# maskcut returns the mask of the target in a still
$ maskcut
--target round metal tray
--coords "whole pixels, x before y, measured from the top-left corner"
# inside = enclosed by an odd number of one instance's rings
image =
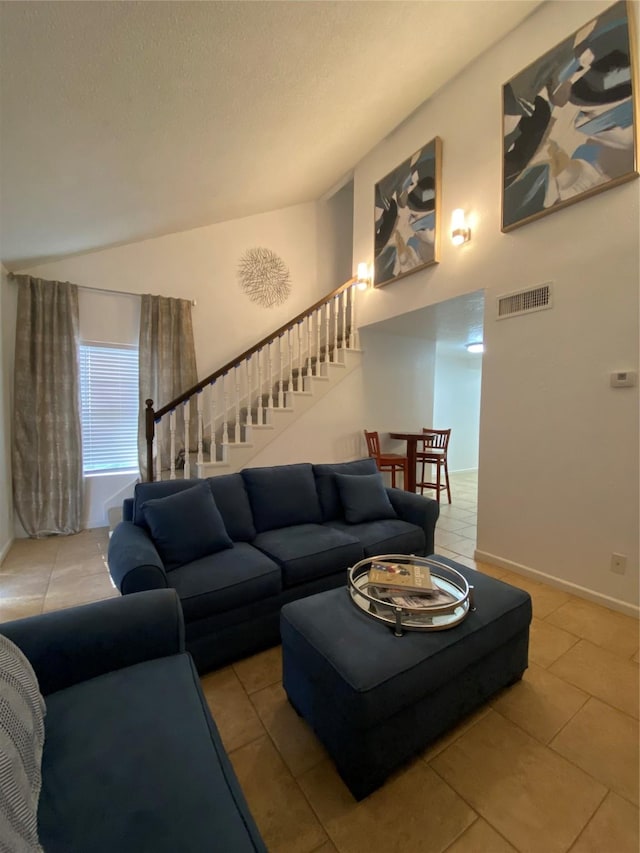
[[[473,594],[474,589],[460,572],[435,557],[419,557],[411,555],[390,554],[366,558],[350,568],[348,574],[348,591],[353,603],[371,618],[393,627],[396,636],[402,636],[404,630],[421,631],[435,631],[448,629],[460,623],[474,607]],[[393,593],[391,597],[378,597],[368,590],[368,575],[371,564],[380,561],[427,566],[435,584],[447,597],[448,601],[431,603],[424,599],[420,599],[420,606],[415,606],[411,599],[415,597],[410,593]]]

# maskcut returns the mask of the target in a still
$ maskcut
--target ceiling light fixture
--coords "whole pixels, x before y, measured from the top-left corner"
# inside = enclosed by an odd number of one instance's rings
[[[464,210],[459,208],[454,210],[452,214],[451,225],[451,240],[454,245],[461,245],[470,240],[471,231],[466,222]]]
[[[466,348],[468,352],[473,353],[484,353],[484,346],[483,342],[479,341],[480,342],[473,342],[466,344]]]

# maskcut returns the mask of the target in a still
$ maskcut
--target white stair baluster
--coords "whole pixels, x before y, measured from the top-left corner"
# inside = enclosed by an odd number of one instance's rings
[[[272,410],[276,404],[273,369],[273,347],[276,341],[271,341],[268,345],[267,349],[268,365],[268,396],[267,401],[268,411]]]
[[[162,480],[161,446],[162,430],[162,421],[155,422],[153,445],[154,473],[154,480]]]
[[[197,464],[201,466],[204,463],[203,450],[203,398],[202,389],[196,394],[197,410]]]
[[[249,427],[253,425],[252,405],[252,388],[251,377],[252,373],[251,364],[251,355],[246,360],[246,387],[247,410],[246,423]]]
[[[286,357],[285,362],[286,364],[285,371],[287,391],[292,391],[294,386],[293,383],[294,357],[294,346],[293,331],[290,327],[285,334],[286,340]]]
[[[357,287],[353,285],[348,289],[349,295],[349,348],[355,348],[355,329],[354,325],[355,317],[355,300]]]
[[[316,337],[316,352],[315,375],[320,375],[321,342],[321,328],[322,306],[316,310],[315,315]]]
[[[297,338],[298,360],[298,381],[297,388],[299,391],[303,391],[303,361],[302,338],[302,321],[299,321],[297,325]]]
[[[264,422],[263,399],[263,368],[262,349],[257,354],[258,389],[257,406],[257,423],[261,426]]]
[[[340,360],[338,351],[339,331],[339,295],[332,299],[333,309],[333,326],[334,330],[333,339],[333,350],[334,356],[333,360],[337,362]]]
[[[183,479],[189,479],[190,475],[190,400],[188,400],[183,403],[184,431],[184,468]]]
[[[210,462],[217,462],[216,443],[215,421],[216,405],[216,385],[214,380],[209,386],[210,437]]]
[[[240,368],[237,364],[234,369],[235,403],[235,421],[234,440],[236,444],[240,443],[241,434],[240,419]]]
[[[175,450],[176,414],[175,409],[170,411],[169,417],[170,439],[170,479],[172,480],[176,479],[175,466]]]
[[[226,456],[227,449],[226,448],[229,443],[228,424],[229,399],[227,375],[226,373],[222,377],[223,412],[223,425],[222,436],[223,454]]]
[[[306,345],[306,367],[305,372],[307,376],[312,375],[312,340],[313,334],[312,316],[307,314],[306,321],[306,330],[307,334]]]
[[[347,294],[348,290],[343,290],[339,297],[342,311],[341,312],[342,323],[341,340],[341,348],[345,349],[348,345],[347,336]]]
[[[357,294],[357,286],[353,285],[351,290],[352,296],[352,315],[351,319],[353,340],[353,347],[359,349],[360,347],[360,343],[359,332],[357,324],[357,303],[360,297]]]
[[[329,347],[330,339],[330,326],[331,322],[330,311],[331,302],[330,301],[325,304],[325,362],[332,360]]]
[[[279,338],[279,364],[280,368],[279,373],[279,386],[278,405],[280,408],[284,407],[284,333]]]

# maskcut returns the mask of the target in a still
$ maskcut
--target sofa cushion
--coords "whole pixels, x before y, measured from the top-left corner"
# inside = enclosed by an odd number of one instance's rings
[[[222,517],[228,534],[234,542],[250,542],[256,535],[249,499],[241,473],[234,473],[211,477],[207,479],[216,504]]]
[[[397,515],[389,499],[381,473],[377,472],[373,474],[356,475],[352,474],[335,474],[335,480],[343,507],[345,520],[351,524],[397,518]]]
[[[180,598],[185,619],[191,621],[246,605],[280,593],[282,587],[280,567],[261,551],[246,543],[235,543],[231,549],[224,550],[189,563],[170,573],[169,580]]]
[[[252,543],[281,566],[283,587],[287,588],[344,570],[346,583],[346,569],[363,558],[363,550],[359,540],[345,531],[334,529],[324,525],[304,524],[259,533]]]
[[[198,676],[187,653],[133,665],[49,695],[43,766],[43,783],[39,811],[40,838],[47,853],[141,853],[146,850],[155,853],[196,853],[214,848],[225,851],[265,851],[201,692]]]
[[[323,522],[344,517],[342,504],[335,480],[335,474],[372,474],[378,471],[376,461],[372,458],[369,457],[344,463],[320,464],[314,464],[313,468],[321,509]]]
[[[249,497],[255,526],[258,533],[294,525],[319,523],[321,519],[320,507],[314,479],[312,465],[308,463],[245,469],[241,471]]]
[[[45,706],[33,668],[21,650],[4,635],[0,635],[0,850],[18,850],[30,853],[42,850],[38,838],[37,814],[41,783],[41,765],[44,737],[44,720]]]
[[[387,519],[375,522],[367,522],[355,525],[342,521],[327,522],[325,526],[348,533],[358,538],[362,545],[365,557],[389,554],[407,554],[424,555],[426,546],[424,529],[400,519]]]
[[[137,483],[134,489],[132,516],[130,520],[135,524],[149,531],[148,525],[144,516],[143,505],[149,500],[165,497],[192,488],[202,482],[200,479],[188,479],[186,480],[168,480]]]
[[[148,500],[142,505],[143,513],[155,545],[167,571],[173,570],[192,561],[227,548],[231,548],[233,544],[225,528],[222,518],[211,493],[208,483],[201,481],[191,488],[165,497]]]

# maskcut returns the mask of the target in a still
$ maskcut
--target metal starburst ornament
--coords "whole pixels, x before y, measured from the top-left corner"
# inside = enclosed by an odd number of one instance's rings
[[[251,300],[262,306],[267,308],[282,304],[289,296],[291,289],[291,285],[289,269],[281,258],[271,250],[263,247],[256,247],[246,251],[240,259],[238,270],[238,276],[241,288]]]

